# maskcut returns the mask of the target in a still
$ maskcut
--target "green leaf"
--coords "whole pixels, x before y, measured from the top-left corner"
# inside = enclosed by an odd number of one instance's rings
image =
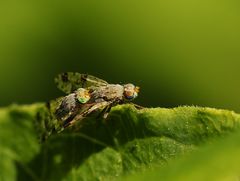
[[[231,111],[197,107],[180,107],[172,109],[158,108],[148,108],[140,110],[136,110],[133,106],[129,105],[115,106],[106,120],[91,118],[86,118],[82,123],[58,133],[54,131],[58,126],[56,120],[53,119],[45,104],[35,104],[27,106],[12,106],[0,109],[0,179],[5,180],[114,180],[120,178],[124,178],[128,175],[137,175],[143,171],[155,168],[157,166],[163,167],[177,158],[187,155],[194,150],[196,150],[205,143],[211,143],[216,138],[222,137],[239,129],[240,121],[240,115]],[[47,139],[43,142],[38,141],[39,136]],[[191,169],[191,162],[188,169]]]
[[[132,175],[123,179],[126,181],[146,181],[144,180],[153,181],[157,180],[160,178],[164,178],[163,181],[180,181],[185,180],[193,181],[191,180],[198,181],[208,180],[215,181],[234,181],[240,179],[240,166],[239,168],[240,159],[239,155],[240,151],[240,132],[237,132],[228,136],[222,140],[207,145],[183,159],[178,159],[173,161],[166,166],[161,168],[157,167],[152,170],[147,171],[143,173],[139,174]]]

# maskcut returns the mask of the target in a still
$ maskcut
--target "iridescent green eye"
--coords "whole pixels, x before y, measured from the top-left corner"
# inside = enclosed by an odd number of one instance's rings
[[[81,103],[83,104],[89,101],[90,97],[88,90],[87,90],[83,88],[79,88],[76,93],[77,95],[77,100]]]
[[[78,97],[78,101],[83,104],[87,102],[88,102],[89,98],[83,97]]]

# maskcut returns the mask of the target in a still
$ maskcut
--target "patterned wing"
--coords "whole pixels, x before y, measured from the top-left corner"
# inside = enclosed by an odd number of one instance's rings
[[[56,83],[58,88],[64,92],[68,94],[71,93],[79,88],[85,88],[93,86],[94,87],[104,86],[108,84],[107,82],[94,76],[89,75],[87,74],[83,74],[72,72],[66,72],[68,73],[63,73],[58,75],[55,79],[55,83]]]

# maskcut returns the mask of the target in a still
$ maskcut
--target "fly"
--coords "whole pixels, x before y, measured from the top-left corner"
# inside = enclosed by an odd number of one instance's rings
[[[139,87],[134,85],[130,83],[121,85],[119,84],[110,84],[107,82],[92,75],[69,72],[67,73],[59,74],[55,79],[58,88],[69,95],[63,97],[60,103],[55,112],[55,115],[58,121],[60,121],[64,128],[74,125],[78,121],[80,121],[92,113],[96,111],[101,111],[103,118],[107,118],[108,114],[113,106],[130,102],[135,99],[138,95],[139,91]],[[142,108],[140,106],[134,105],[138,108]]]

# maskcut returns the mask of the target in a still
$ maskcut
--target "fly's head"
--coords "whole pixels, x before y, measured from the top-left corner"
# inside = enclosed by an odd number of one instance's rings
[[[129,101],[133,100],[134,99],[138,96],[139,90],[140,88],[139,87],[129,83],[130,84],[125,84],[124,87],[124,91],[123,95],[124,93],[124,98]]]
[[[76,92],[77,100],[81,103],[83,104],[88,102],[90,98],[90,95],[89,90],[83,88],[79,88]]]

